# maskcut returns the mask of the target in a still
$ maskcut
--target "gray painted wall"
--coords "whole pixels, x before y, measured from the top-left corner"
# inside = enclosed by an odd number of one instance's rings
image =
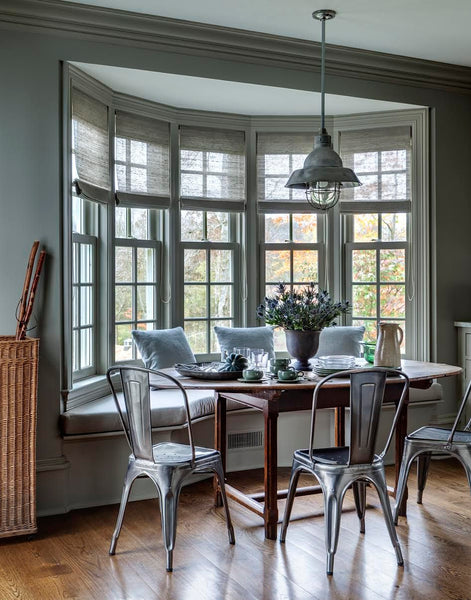
[[[311,78],[301,69],[253,64],[219,59],[214,55],[208,58],[123,45],[68,39],[67,34],[49,35],[11,29],[5,22],[0,25],[0,107],[0,275],[0,333],[14,333],[14,313],[22,285],[27,257],[33,240],[38,239],[49,250],[36,313],[40,315],[37,333],[41,339],[38,428],[38,460],[44,464],[59,463],[63,451],[57,423],[61,405],[61,184],[61,61],[81,61],[305,89],[311,89]],[[434,286],[431,328],[433,332],[432,359],[453,364],[456,360],[456,336],[453,320],[471,320],[471,294],[469,224],[471,220],[468,177],[471,160],[471,104],[469,96],[415,85],[401,85],[347,77],[328,76],[328,90],[333,93],[432,106],[432,265]],[[447,412],[454,410],[453,383],[448,386],[450,395],[443,410]]]

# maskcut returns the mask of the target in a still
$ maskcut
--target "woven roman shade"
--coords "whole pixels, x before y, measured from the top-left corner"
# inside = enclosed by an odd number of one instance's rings
[[[180,133],[181,207],[185,209],[221,211],[244,211],[246,199],[245,156],[245,135],[243,131],[181,126]]]
[[[344,213],[410,212],[411,208],[410,164],[411,156],[411,131],[409,126],[395,126],[346,131],[340,132],[340,153],[345,167],[353,169],[362,183],[360,187],[342,189],[340,201],[340,210]]]
[[[314,133],[278,132],[259,132],[257,136],[257,183],[258,211],[265,213],[304,212],[309,213],[315,212],[307,202],[304,190],[286,188],[285,184],[293,170],[301,168],[307,155],[313,150],[314,138]]]
[[[170,204],[169,161],[169,124],[155,119],[132,114],[122,111],[116,111],[115,149],[115,175],[116,197],[120,206],[132,207],[167,208]]]
[[[73,87],[72,92],[72,142],[74,162],[74,177],[78,194],[89,200],[105,203],[110,201],[109,148],[108,117],[108,108],[105,104]]]

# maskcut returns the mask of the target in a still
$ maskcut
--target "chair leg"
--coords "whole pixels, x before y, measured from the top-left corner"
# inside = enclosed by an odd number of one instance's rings
[[[393,521],[393,517],[388,494],[386,480],[384,470],[374,472],[372,479],[377,490],[382,507],[385,520],[390,538],[396,554],[397,564],[402,567],[404,563],[401,549]]]
[[[413,449],[406,439],[404,450],[400,471],[396,493],[396,503],[394,513],[394,524],[397,525],[398,521],[399,511],[406,486],[410,468],[414,457],[413,453]]]
[[[287,498],[285,508],[282,525],[280,536],[280,542],[285,542],[286,534],[289,523],[291,513],[294,499],[301,470],[299,463],[295,460],[293,460],[292,468],[291,472]]]
[[[221,493],[221,496],[225,512],[229,539],[230,544],[235,544],[235,538],[234,531],[230,515],[227,497],[226,494],[224,478],[224,472],[222,466],[222,462],[220,461],[214,466],[214,471],[216,474],[218,480]]]
[[[358,517],[360,521],[360,533],[365,533],[365,520],[366,498],[366,492],[367,482],[365,481],[358,480],[353,483],[353,491],[356,509]]]
[[[117,543],[120,533],[127,503],[129,495],[134,479],[138,474],[130,463],[129,463],[124,482],[120,506],[115,529],[113,533],[109,551],[109,555],[114,555],[116,550]]]
[[[417,495],[417,503],[422,504],[423,491],[425,487],[431,458],[431,453],[422,453],[417,458],[417,484],[418,488]]]
[[[325,532],[325,542],[327,553],[327,562],[326,569],[327,575],[333,575],[334,556],[337,548],[340,525],[340,521],[343,498],[342,490],[338,487],[337,480],[324,487]]]

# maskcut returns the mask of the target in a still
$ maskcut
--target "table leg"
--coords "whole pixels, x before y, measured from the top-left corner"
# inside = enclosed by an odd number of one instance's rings
[[[402,409],[397,422],[395,440],[395,474],[394,497],[396,494],[402,459],[404,448],[405,438],[407,434],[407,420],[408,412],[409,392],[408,392]],[[399,511],[399,516],[406,516],[406,510],[408,494],[408,490],[406,485],[404,492],[403,497]]]
[[[226,399],[215,391],[215,448],[220,452],[224,474],[226,471]],[[215,475],[213,479],[214,497],[215,506],[222,506],[222,499],[218,484],[217,478]]]
[[[345,446],[345,407],[336,407],[335,410],[335,446]]]
[[[274,411],[267,407],[264,411],[265,435],[264,483],[265,499],[264,509],[265,538],[275,540],[277,537],[278,510],[277,495],[277,427],[278,411]]]

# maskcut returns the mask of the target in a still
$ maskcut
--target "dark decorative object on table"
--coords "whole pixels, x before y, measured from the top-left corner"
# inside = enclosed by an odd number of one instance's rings
[[[273,296],[265,297],[265,301],[257,309],[257,316],[265,320],[266,324],[285,329],[287,347],[288,351],[297,361],[294,365],[295,369],[311,370],[308,360],[316,354],[319,342],[319,336],[322,329],[336,324],[335,319],[341,315],[346,314],[350,309],[349,301],[334,302],[327,291],[316,291],[316,286],[312,283],[300,290],[293,290],[281,282],[277,286]]]

